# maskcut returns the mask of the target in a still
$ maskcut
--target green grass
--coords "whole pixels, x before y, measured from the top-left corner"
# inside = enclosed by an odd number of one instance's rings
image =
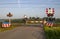
[[[8,30],[11,30],[15,28],[15,26],[10,26],[12,27],[4,28],[0,27],[0,32],[4,32]]]
[[[47,39],[60,39],[60,27],[44,27],[46,38]]]

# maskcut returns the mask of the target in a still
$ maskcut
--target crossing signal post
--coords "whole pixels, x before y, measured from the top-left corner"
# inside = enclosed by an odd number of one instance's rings
[[[53,25],[55,18],[53,18],[54,14],[54,8],[46,8],[47,19],[45,20],[47,21],[46,25],[50,27],[53,26]]]

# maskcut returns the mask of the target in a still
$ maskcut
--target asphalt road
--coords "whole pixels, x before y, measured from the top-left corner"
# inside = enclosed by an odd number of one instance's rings
[[[22,26],[20,27],[18,27],[12,30],[11,30],[4,32],[0,32],[0,39],[45,39],[45,37],[43,27],[35,27],[29,26],[31,27],[25,26],[27,27]]]

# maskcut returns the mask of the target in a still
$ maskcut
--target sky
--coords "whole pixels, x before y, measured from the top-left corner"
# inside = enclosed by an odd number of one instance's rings
[[[9,17],[6,16],[10,11],[13,16],[10,18],[23,18],[24,14],[25,15],[28,17],[41,17],[39,18],[47,17],[46,12],[45,13],[46,8],[54,8],[55,9],[55,13],[53,17],[58,18],[60,18],[60,0],[0,0],[0,17],[1,19],[5,19]]]

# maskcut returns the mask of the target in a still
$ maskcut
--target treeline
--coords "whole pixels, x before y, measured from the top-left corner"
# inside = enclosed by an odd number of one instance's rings
[[[33,21],[37,20],[41,20],[43,18],[35,17],[28,17],[30,18],[26,18],[16,19],[11,19],[11,23],[26,23],[27,20],[35,20]],[[9,20],[7,19],[3,20],[6,22],[9,22]]]
[[[57,23],[60,23],[60,18],[58,18],[54,21]]]
[[[26,22],[26,20],[42,20],[43,18],[39,18],[39,17],[30,17],[30,18],[23,18],[23,19],[11,19],[11,23],[25,23]],[[58,19],[54,18],[55,23],[60,23],[60,18],[57,18]],[[9,22],[9,20],[7,19],[2,20],[2,21],[4,21],[4,22]],[[0,19],[1,22],[1,19]],[[46,18],[46,19],[48,19]],[[45,18],[44,18],[45,19]]]
[[[11,23],[24,23],[26,21],[23,19],[11,19]],[[6,21],[5,19],[5,22],[9,22],[8,18]]]

